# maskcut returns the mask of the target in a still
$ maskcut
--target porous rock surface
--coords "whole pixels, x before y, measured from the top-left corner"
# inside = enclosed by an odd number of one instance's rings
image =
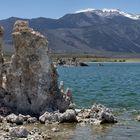
[[[64,113],[54,112],[53,113],[45,112],[43,115],[39,117],[40,122],[43,123],[50,123],[57,122],[61,123],[68,122],[77,122],[76,113],[75,111],[71,109],[67,109]]]
[[[7,94],[4,88],[3,87],[3,79],[4,65],[4,61],[2,49],[3,47],[3,42],[4,30],[2,26],[0,26],[0,114],[2,114],[1,111],[2,113],[2,108],[1,107],[3,106],[4,102],[4,100],[3,100],[5,96],[5,94]]]
[[[0,87],[2,87],[2,78],[3,64],[4,62],[3,61],[2,48],[3,44],[3,40],[4,30],[2,26],[0,26]]]
[[[111,110],[104,106],[100,104],[97,104],[93,105],[91,109],[84,109],[77,113],[77,118],[78,122],[84,122],[92,124],[97,124],[112,123],[116,123],[117,121],[116,117],[112,114]]]
[[[10,135],[10,137],[21,138],[27,138],[27,135],[28,137],[29,132],[26,128],[22,127],[17,128],[19,127],[15,127],[11,129],[9,133]]]
[[[27,114],[36,114],[38,115],[45,112],[46,111],[53,111],[58,110],[62,113],[68,107],[68,103],[65,102],[59,90],[57,82],[58,75],[49,56],[48,49],[47,44],[48,46],[48,43],[45,37],[39,33],[28,27],[28,22],[24,21],[17,21],[14,26],[12,36],[13,34],[13,40],[15,47],[15,53],[12,57],[12,58],[9,70],[7,71],[6,82],[6,90],[11,94],[5,98],[6,105],[16,110],[20,113]]]

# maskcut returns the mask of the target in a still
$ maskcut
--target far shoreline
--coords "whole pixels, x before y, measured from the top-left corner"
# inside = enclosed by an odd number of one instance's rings
[[[140,54],[135,56],[131,55],[127,55],[126,57],[125,53],[123,56],[123,53],[120,57],[119,55],[109,56],[111,55],[107,56],[102,55],[104,54],[100,55],[88,54],[84,54],[68,53],[63,54],[59,53],[50,53],[50,55],[52,59],[53,62],[57,62],[57,59],[60,58],[66,60],[73,58],[76,58],[79,62],[90,63],[140,63]],[[4,52],[4,54],[5,62],[10,60],[10,59],[13,54],[12,52]]]
[[[139,62],[135,61],[122,62],[106,62],[108,61],[104,62],[101,61],[97,62],[92,62],[88,61],[84,63],[93,63],[97,64],[102,63],[111,63],[118,64],[116,63],[120,64],[124,64],[127,63],[125,64],[130,63],[140,63],[140,60]]]

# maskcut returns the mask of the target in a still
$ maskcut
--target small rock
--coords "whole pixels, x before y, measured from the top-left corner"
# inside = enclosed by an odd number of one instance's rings
[[[22,116],[19,116],[16,118],[16,122],[14,122],[18,125],[22,125],[24,121],[24,118]]]
[[[43,139],[44,140],[46,140],[51,139],[51,135],[49,134],[45,135],[47,134],[42,133],[41,135]]]
[[[43,140],[51,139],[51,136],[49,135],[43,135]]]
[[[137,116],[137,121],[140,121],[140,115]]]
[[[44,140],[42,136],[40,135],[34,134],[36,135],[29,135],[27,139],[28,140]]]
[[[9,138],[11,137],[6,134],[3,134],[0,138],[0,140],[14,140],[11,138]]]
[[[81,117],[77,116],[77,120],[79,124],[80,123],[84,121],[83,120]]]
[[[0,123],[2,123],[4,119],[4,117],[0,115]]]
[[[10,125],[8,126],[12,127],[16,127],[17,126],[16,123],[10,123]]]
[[[46,119],[46,116],[48,112],[45,112],[44,114],[39,117],[39,121],[42,123],[45,123]]]
[[[103,122],[101,120],[97,120],[97,119],[92,123],[91,121],[91,124],[99,125]]]
[[[27,122],[30,123],[36,123],[37,122],[37,118],[35,117],[31,117],[27,119]]]
[[[24,127],[19,127],[21,128],[14,127],[16,128],[12,128],[9,133],[11,137],[22,138],[27,138],[27,137],[29,133],[29,131]]]
[[[41,133],[40,129],[39,129],[35,127],[31,130],[30,134],[32,135],[36,134],[40,135]]]
[[[27,121],[28,118],[32,118],[31,117],[30,115],[25,115],[19,114],[19,117],[21,117],[25,120],[23,121]]]
[[[6,132],[9,132],[10,127],[7,123],[7,125],[3,125],[2,130]]]
[[[54,132],[58,132],[61,131],[57,128],[52,128],[52,131]]]
[[[78,111],[78,116],[82,118],[83,119],[90,118],[90,111],[88,109],[85,109],[81,110],[79,113]]]

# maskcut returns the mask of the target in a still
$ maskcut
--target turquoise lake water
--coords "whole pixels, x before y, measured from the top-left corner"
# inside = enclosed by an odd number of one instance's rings
[[[104,105],[113,110],[114,113],[117,117],[119,122],[112,126],[113,125],[106,126],[102,126],[102,128],[97,127],[88,128],[90,127],[80,127],[74,132],[77,133],[74,138],[70,138],[76,140],[84,139],[84,135],[86,140],[88,139],[111,140],[134,140],[140,140],[140,122],[135,121],[135,117],[140,113],[140,63],[104,63],[104,66],[99,66],[95,63],[89,63],[89,67],[58,67],[59,80],[63,80],[65,87],[69,87],[72,89],[74,101],[78,108],[86,107],[91,107],[95,103],[100,103]]]

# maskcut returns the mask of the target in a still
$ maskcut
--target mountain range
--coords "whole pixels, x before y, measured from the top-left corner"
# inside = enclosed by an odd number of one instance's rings
[[[121,54],[126,53],[135,54],[140,53],[140,15],[135,15],[127,13],[117,9],[101,9],[103,10],[97,9],[98,10],[92,9],[85,10],[81,10],[74,13],[64,15],[63,17],[57,19],[53,19],[41,17],[32,19],[23,19],[15,17],[11,17],[7,19],[0,20],[0,24],[5,28],[5,34],[4,38],[5,42],[5,51],[12,51],[12,39],[11,35],[13,26],[16,20],[27,20],[30,26],[35,30],[40,32],[48,38],[49,43],[49,47],[52,52],[59,53],[87,53],[100,54],[116,53]]]

